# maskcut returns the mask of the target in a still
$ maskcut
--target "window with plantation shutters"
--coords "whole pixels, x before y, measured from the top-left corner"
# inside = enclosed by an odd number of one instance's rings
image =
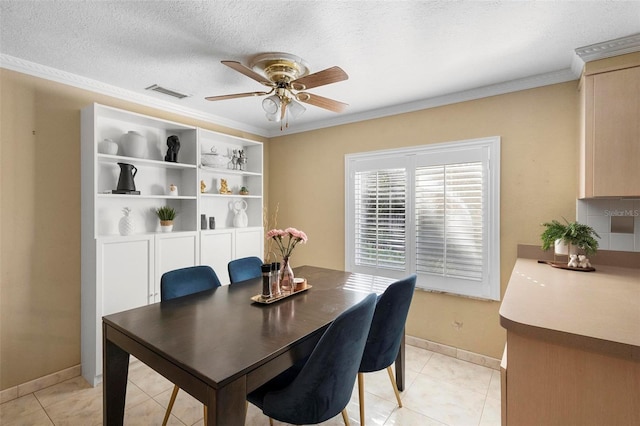
[[[418,274],[417,286],[425,289],[469,296],[499,300],[500,291],[499,272],[499,137],[432,145],[369,153],[347,155],[345,163],[346,178],[345,259],[348,270],[393,278],[401,278],[411,273]]]
[[[361,266],[405,270],[405,261],[406,183],[406,169],[386,169],[382,170],[355,172],[354,190],[355,226],[355,263]]]

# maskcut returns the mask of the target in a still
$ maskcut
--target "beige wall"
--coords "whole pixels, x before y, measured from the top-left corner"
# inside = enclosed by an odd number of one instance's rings
[[[262,138],[52,82],[0,69],[0,390],[79,364],[80,360],[80,108],[95,102],[267,142]],[[309,234],[310,243],[295,250],[293,266],[305,264],[342,268],[344,264],[344,154],[349,153],[497,135],[502,136],[502,291],[515,259],[516,242],[537,244],[541,221],[559,217],[574,218],[575,210],[577,134],[577,86],[574,82],[381,119],[272,139],[265,150],[265,162],[268,166],[265,181],[271,214],[279,203],[278,225],[299,227]],[[498,303],[418,292],[407,325],[410,334],[499,358],[505,336],[498,323]],[[456,331],[451,322],[463,322],[462,328]]]
[[[292,260],[293,266],[307,264],[337,268],[344,268],[344,154],[501,135],[501,286],[503,294],[515,260],[517,243],[539,244],[540,223],[563,216],[569,219],[575,218],[575,197],[577,185],[578,113],[577,81],[390,117],[271,139],[269,145],[270,211],[279,205],[278,222],[280,226],[294,226],[303,230],[309,235],[309,244],[297,247]],[[407,334],[498,358],[501,357],[506,334],[499,324],[499,303],[433,293],[416,292],[407,324]],[[462,327],[456,328],[454,323],[462,323]]]
[[[8,388],[80,363],[80,109],[93,102],[99,103],[265,142],[262,138],[101,95],[6,70],[0,68],[0,186],[0,390]]]

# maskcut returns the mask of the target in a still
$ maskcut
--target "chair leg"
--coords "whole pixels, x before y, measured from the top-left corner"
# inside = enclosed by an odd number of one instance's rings
[[[178,385],[174,385],[174,387],[165,415],[162,425],[162,426],[166,426],[167,423],[178,393],[179,389]],[[206,420],[206,414],[205,416],[205,422]],[[205,409],[206,411],[206,406]]]
[[[272,426],[273,426],[273,419],[271,418],[269,418],[269,425]]]
[[[207,426],[207,406],[205,405],[203,405],[204,417],[204,426]]]
[[[360,422],[360,426],[364,426],[365,422],[365,418],[364,397],[364,373],[357,373],[358,388],[359,400]]]
[[[342,411],[342,415],[345,426],[350,426],[350,424],[348,414],[346,408],[346,406]]]
[[[400,397],[400,396],[391,366],[388,366],[387,369],[388,374],[393,387],[394,391],[398,404],[399,407],[403,407]]]

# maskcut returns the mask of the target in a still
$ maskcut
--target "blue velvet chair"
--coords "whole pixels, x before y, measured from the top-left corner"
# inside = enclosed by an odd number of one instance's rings
[[[175,298],[215,288],[221,286],[221,284],[214,270],[210,266],[202,265],[173,270],[167,272],[162,275],[160,284],[161,288],[161,301],[169,300]]]
[[[402,339],[407,316],[416,284],[416,275],[414,274],[406,278],[391,284],[377,300],[375,311],[358,374],[358,381],[360,416],[360,425],[364,426],[364,373],[378,371],[386,368],[394,390],[399,407],[403,407],[391,367],[397,357]]]
[[[161,301],[164,301],[212,289],[221,286],[221,284],[214,270],[208,266],[195,266],[169,271],[162,275],[160,284],[161,292]],[[178,386],[175,384],[165,415],[162,425],[166,425],[179,390]],[[207,414],[207,410],[205,405],[204,410],[204,421],[206,426]]]
[[[231,284],[249,279],[256,278],[261,276],[261,268],[263,261],[257,257],[247,257],[233,260],[228,263],[228,271]]]
[[[300,362],[249,394],[247,399],[262,410],[264,414],[273,419],[292,424],[315,424],[328,420],[341,412],[346,425],[349,425],[346,408],[351,396],[355,379],[358,371],[374,311],[376,298],[374,294],[370,294],[362,301],[341,314],[327,329],[308,358]]]

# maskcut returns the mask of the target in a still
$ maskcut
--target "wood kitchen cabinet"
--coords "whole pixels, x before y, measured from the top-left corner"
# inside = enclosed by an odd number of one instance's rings
[[[581,140],[579,198],[606,197],[640,196],[640,125],[640,54],[631,54],[587,64],[581,88],[583,134]]]

